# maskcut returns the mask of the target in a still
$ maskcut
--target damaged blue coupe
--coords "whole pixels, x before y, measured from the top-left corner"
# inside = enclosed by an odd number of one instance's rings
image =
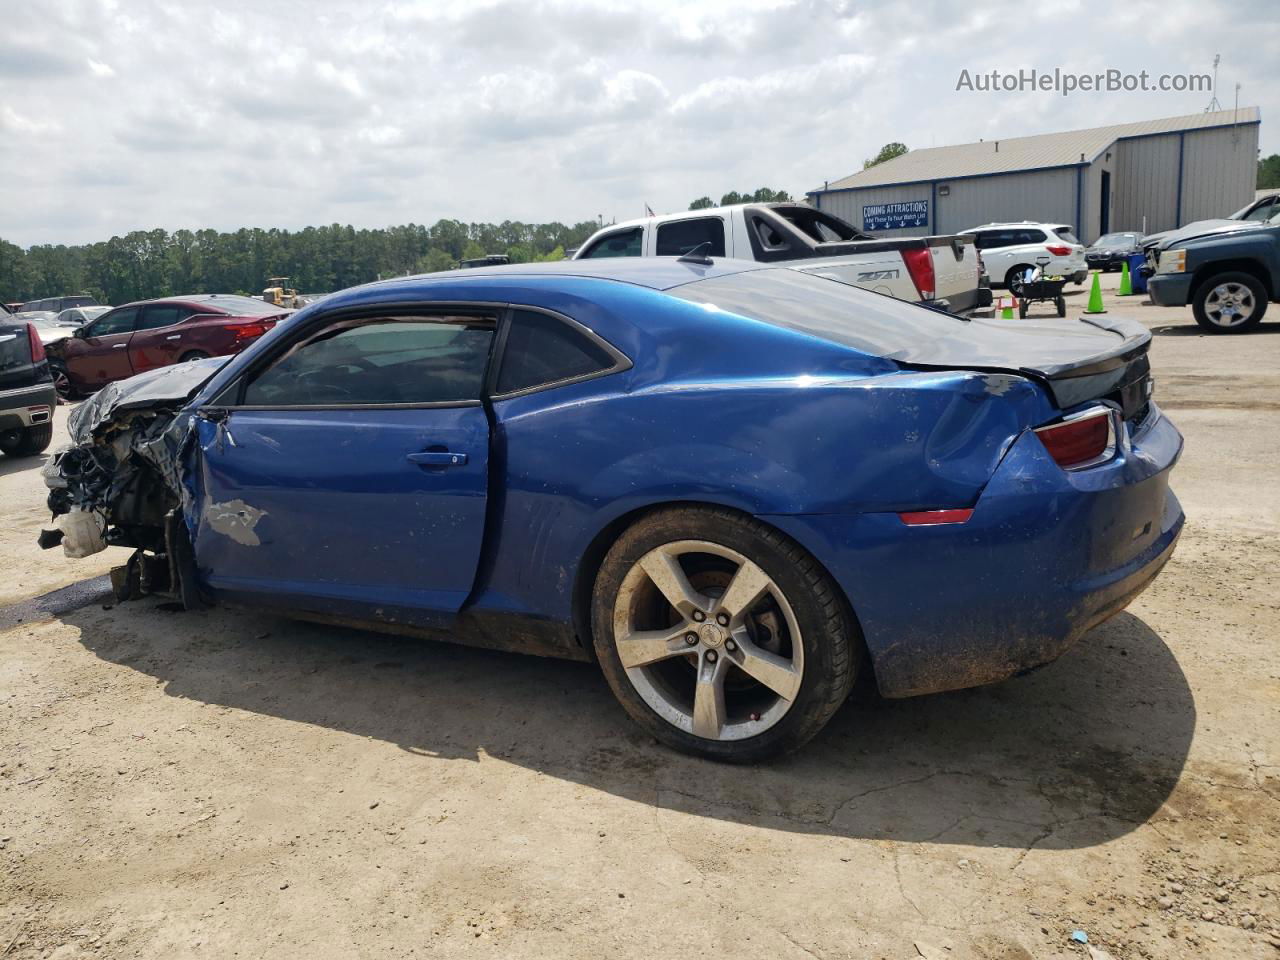
[[[72,415],[72,442],[45,469],[56,526],[41,539],[79,557],[113,544],[137,548],[113,579],[121,598],[163,594],[191,607],[218,602],[270,608],[288,615],[598,663],[621,704],[641,727],[674,747],[717,759],[751,761],[799,746],[820,730],[847,697],[859,670],[871,670],[882,694],[895,698],[997,681],[1053,660],[1087,630],[1125,607],[1157,574],[1172,552],[1184,518],[1168,482],[1183,440],[1152,400],[1146,328],[1117,319],[1029,321],[965,320],[791,269],[690,257],[501,267],[382,282],[337,294],[292,316],[240,355],[161,369],[107,387]]]

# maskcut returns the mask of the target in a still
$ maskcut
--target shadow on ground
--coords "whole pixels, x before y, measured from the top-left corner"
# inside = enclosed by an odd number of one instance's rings
[[[670,752],[629,724],[595,667],[300,623],[243,611],[168,612],[152,600],[105,609],[95,605],[61,615],[94,655],[157,678],[167,694],[393,742],[414,754],[472,762],[484,753],[585,787],[725,821],[824,835],[1021,848],[1071,848],[1098,844],[1129,832],[1152,816],[1170,794],[1184,765],[1195,725],[1195,706],[1186,679],[1169,649],[1143,621],[1126,613],[1095,630],[1058,662],[1033,674],[987,688],[903,701],[882,701],[869,692],[845,706],[822,735],[797,755],[765,766],[741,768],[700,761]]]

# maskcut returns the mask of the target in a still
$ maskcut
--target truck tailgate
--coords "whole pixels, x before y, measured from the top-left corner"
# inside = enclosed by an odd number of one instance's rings
[[[951,236],[938,236],[925,238],[930,250],[934,267],[936,282],[935,298],[948,300],[954,310],[967,309],[973,305],[979,283],[978,257],[972,234]]]

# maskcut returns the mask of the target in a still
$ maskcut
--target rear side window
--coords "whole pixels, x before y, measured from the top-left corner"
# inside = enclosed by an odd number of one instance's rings
[[[683,256],[704,243],[710,243],[710,247],[702,252],[710,256],[725,257],[725,233],[723,221],[719,218],[699,218],[668,223],[658,226],[656,238],[656,256]]]
[[[1039,229],[1025,229],[1014,231],[1014,243],[1018,245],[1031,245],[1044,243],[1049,238],[1043,230]]]
[[[76,296],[63,299],[62,304],[64,309],[75,306],[90,306],[97,305],[97,301],[92,296]]]
[[[257,406],[337,406],[442,403],[480,400],[495,326],[493,318],[469,317],[385,317],[336,322],[295,344],[246,385],[243,404]]]
[[[146,307],[137,328],[141,330],[152,329],[174,325],[192,313],[190,309],[179,305],[164,304]]]
[[[496,386],[497,394],[506,394],[554,383],[582,378],[613,369],[619,362],[609,351],[572,325],[553,316],[532,311],[516,310],[512,315]]]
[[[599,239],[582,254],[582,258],[633,257],[642,256],[642,228],[637,227],[609,234]]]
[[[1071,228],[1067,227],[1057,227],[1054,231],[1059,238],[1065,242],[1071,244],[1079,244],[1079,241],[1073,233]]]
[[[980,249],[994,249],[1012,245],[1013,241],[1011,231],[1001,230],[978,232],[976,246]]]

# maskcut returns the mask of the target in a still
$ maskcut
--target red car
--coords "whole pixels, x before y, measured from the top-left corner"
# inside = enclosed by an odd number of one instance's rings
[[[120,306],[76,330],[71,336],[46,346],[58,394],[65,399],[93,392],[110,383],[161,366],[213,356],[235,354],[260,337],[291,311],[244,296],[211,294],[144,301]]]

